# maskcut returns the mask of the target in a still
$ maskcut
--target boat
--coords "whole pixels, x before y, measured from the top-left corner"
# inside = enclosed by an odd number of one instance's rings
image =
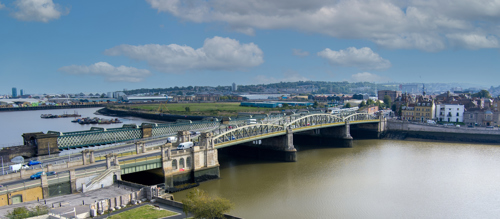
[[[45,119],[52,118],[60,118],[75,117],[79,117],[82,115],[79,115],[76,111],[72,114],[67,114],[65,111],[65,113],[61,115],[45,114],[41,114],[41,116],[40,117]]]

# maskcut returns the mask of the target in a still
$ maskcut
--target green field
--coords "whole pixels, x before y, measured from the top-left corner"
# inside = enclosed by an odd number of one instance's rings
[[[136,105],[118,106],[119,108],[123,108],[131,110],[139,110],[153,113],[157,113],[157,112],[173,114],[192,115],[215,116],[236,116],[240,112],[252,112],[267,113],[270,111],[280,111],[281,109],[264,108],[252,107],[248,107],[240,106],[240,103],[167,103],[162,105],[158,104],[146,104]],[[189,107],[189,111],[190,112],[186,111],[186,107]]]
[[[178,213],[166,210],[161,209],[159,210],[154,207],[155,206],[149,205],[145,205],[140,207],[120,213],[109,217],[111,219],[154,219],[172,216],[178,214]]]

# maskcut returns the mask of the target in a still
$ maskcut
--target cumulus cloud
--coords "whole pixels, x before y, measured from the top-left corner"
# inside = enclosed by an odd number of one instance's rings
[[[203,47],[197,49],[184,45],[184,46],[175,44],[165,45],[152,44],[133,46],[135,45],[120,45],[104,51],[106,55],[114,56],[123,55],[135,60],[145,61],[152,67],[160,71],[167,73],[181,73],[190,70],[220,70],[231,71],[244,69],[257,66],[263,63],[263,52],[258,46],[252,43],[245,44],[241,44],[236,40],[228,38],[223,38],[218,36],[205,40]]]
[[[450,34],[469,35],[476,32],[481,38],[487,38],[492,35],[497,38],[500,34],[497,25],[500,20],[500,1],[496,0],[431,0],[378,0],[340,0],[336,1],[326,0],[238,0],[194,0],[190,1],[176,0],[146,0],[151,6],[159,12],[166,12],[183,20],[200,23],[208,22],[228,24],[229,29],[251,35],[255,34],[255,29],[292,29],[309,33],[318,33],[340,38],[359,39],[366,39],[376,43],[381,46],[396,49],[418,49],[428,51],[438,51],[449,47],[472,48],[490,48],[496,44],[490,43],[478,43],[474,41],[466,40],[461,43],[454,43],[448,42]]]
[[[80,75],[93,75],[104,76],[107,81],[116,82],[138,82],[143,81],[145,77],[147,77],[151,75],[150,71],[145,69],[139,69],[132,67],[123,66],[116,67],[106,62],[99,62],[88,66],[82,65],[77,65],[65,66],[58,69],[59,71],[64,72],[69,74]]]
[[[487,48],[498,48],[499,46],[498,40],[497,37],[490,35],[491,36],[486,36],[478,34],[448,34],[447,36],[449,40],[452,45],[456,45],[458,47],[462,47],[474,50],[476,49]]]
[[[378,54],[374,52],[369,48],[365,47],[358,49],[350,47],[345,50],[334,51],[328,48],[322,51],[317,53],[317,55],[328,60],[329,63],[334,66],[355,67],[362,69],[369,70],[367,69],[376,70],[382,70],[390,68],[391,64],[388,60],[384,59]]]
[[[13,3],[18,11],[13,12],[12,16],[19,20],[28,21],[48,22],[51,20],[58,19],[62,15],[66,13],[58,4],[54,4],[52,0],[17,0]]]
[[[363,73],[359,73],[351,75],[351,82],[377,82],[388,81],[389,79],[390,78],[380,76],[378,75],[367,72],[361,72]]]
[[[254,78],[254,82],[260,84],[265,84],[283,82],[290,82],[303,81],[307,81],[311,80],[307,78],[294,71],[286,71],[283,75],[283,77],[281,78],[270,77],[265,75],[258,75]]]
[[[309,55],[309,52],[300,50],[301,49],[292,49],[293,55],[301,57],[304,57]]]

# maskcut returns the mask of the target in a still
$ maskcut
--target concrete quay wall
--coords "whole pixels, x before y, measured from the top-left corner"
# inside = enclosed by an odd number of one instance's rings
[[[496,144],[500,143],[500,130],[492,130],[461,127],[446,127],[435,125],[426,125],[402,122],[400,121],[390,121],[387,125],[387,130],[382,135],[382,139],[409,140],[424,140],[444,142],[458,142],[475,143]]]

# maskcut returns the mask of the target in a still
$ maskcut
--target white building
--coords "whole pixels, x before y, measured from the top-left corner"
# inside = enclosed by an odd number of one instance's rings
[[[463,105],[453,104],[439,104],[436,108],[436,116],[438,120],[438,121],[447,122],[463,122],[464,107]]]

